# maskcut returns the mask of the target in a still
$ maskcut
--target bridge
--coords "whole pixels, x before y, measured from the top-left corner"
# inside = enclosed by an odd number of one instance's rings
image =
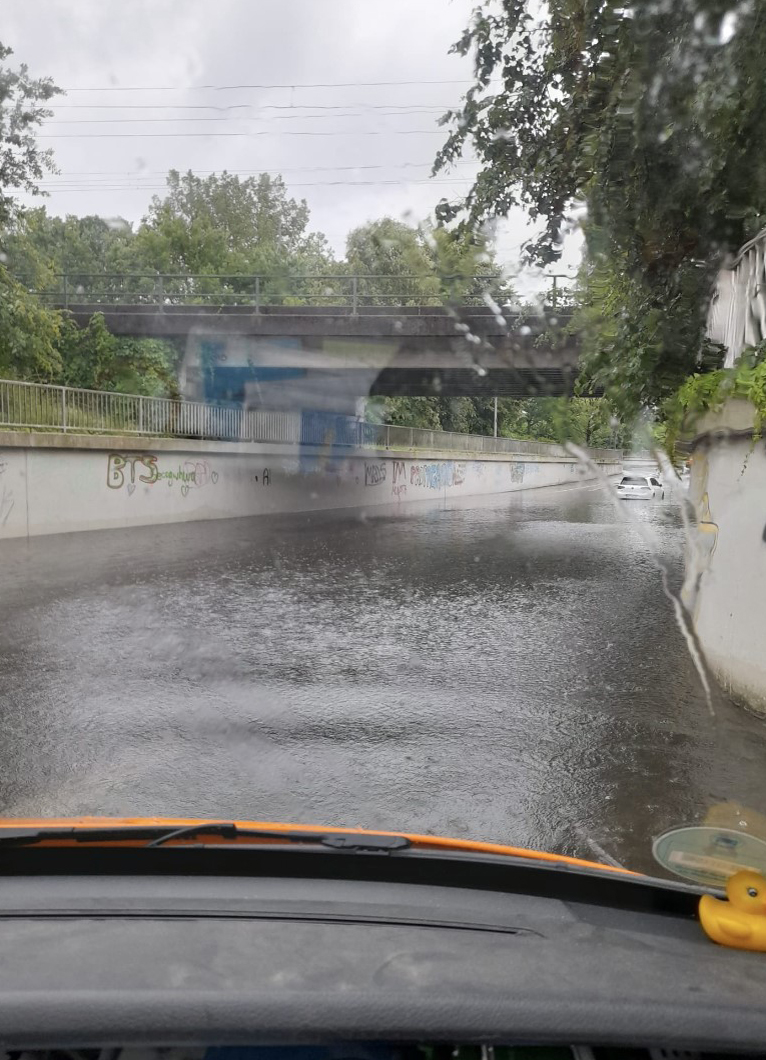
[[[245,401],[247,387],[268,388],[270,401],[280,401],[289,387],[293,405],[301,388],[316,398],[319,377],[332,397],[374,395],[476,395],[517,397],[570,394],[578,373],[579,345],[575,336],[566,333],[567,315],[552,308],[536,316],[496,305],[487,293],[498,288],[498,276],[441,277],[365,275],[241,276],[138,273],[54,276],[49,287],[34,291],[48,305],[66,311],[78,326],[84,327],[99,312],[114,335],[171,339],[185,342],[184,376],[185,394],[195,398],[215,396]],[[212,378],[215,395],[203,392]]]

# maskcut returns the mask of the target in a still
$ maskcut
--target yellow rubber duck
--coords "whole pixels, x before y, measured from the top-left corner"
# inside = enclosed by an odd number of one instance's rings
[[[699,915],[704,931],[714,941],[725,946],[753,951],[766,952],[766,878],[752,870],[742,870],[729,877],[726,886],[727,902],[708,895],[703,895],[699,904]]]

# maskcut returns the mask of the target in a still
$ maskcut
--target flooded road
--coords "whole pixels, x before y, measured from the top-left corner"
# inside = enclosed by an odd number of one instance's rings
[[[8,815],[119,814],[263,818],[429,832],[510,842],[589,856],[599,847],[629,867],[651,870],[650,837],[672,824],[701,820],[711,805],[731,798],[764,809],[766,726],[717,696],[712,719],[652,559],[653,548],[680,583],[683,532],[673,503],[632,503],[626,524],[600,488],[531,490],[440,507],[415,505],[399,513],[324,513],[67,535],[0,543],[0,812]]]

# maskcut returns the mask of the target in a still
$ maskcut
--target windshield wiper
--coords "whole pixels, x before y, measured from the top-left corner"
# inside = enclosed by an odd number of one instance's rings
[[[242,827],[233,822],[204,822],[172,828],[165,826],[130,826],[99,828],[76,826],[55,828],[0,828],[0,846],[29,846],[62,840],[80,843],[113,843],[128,842],[135,844],[142,840],[144,848],[156,848],[179,839],[203,839],[207,835],[231,840],[236,844],[239,839],[273,840],[278,843],[312,845],[332,850],[377,853],[387,853],[404,850],[413,844],[406,836],[394,835],[336,832],[282,831]]]
[[[378,852],[386,852],[408,848],[412,845],[410,840],[404,836],[396,835],[335,832],[289,831],[272,831],[264,829],[250,829],[242,827],[233,822],[213,822],[185,826],[165,832],[147,843],[147,847],[157,847],[179,838],[215,835],[234,840],[241,838],[271,839],[281,842],[311,844],[317,844],[331,849]]]

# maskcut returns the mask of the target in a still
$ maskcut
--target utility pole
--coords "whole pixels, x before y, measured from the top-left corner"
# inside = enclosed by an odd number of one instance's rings
[[[494,398],[494,429],[493,435],[496,439],[498,435],[498,399],[496,395]]]
[[[551,299],[551,308],[555,310],[558,308],[558,298],[560,290],[559,286],[557,282],[558,279],[571,280],[573,279],[572,275],[567,273],[559,273],[555,274],[546,274],[552,281],[552,289],[550,293]]]

